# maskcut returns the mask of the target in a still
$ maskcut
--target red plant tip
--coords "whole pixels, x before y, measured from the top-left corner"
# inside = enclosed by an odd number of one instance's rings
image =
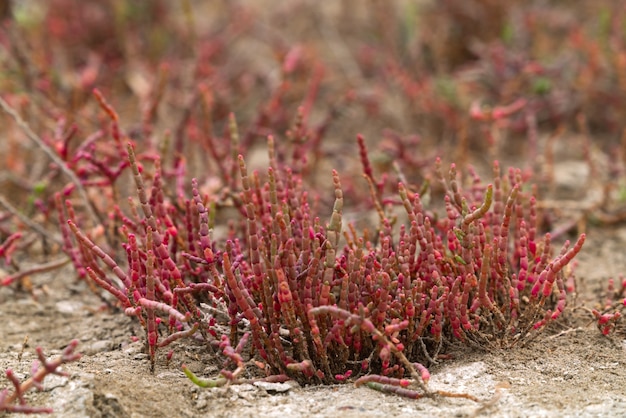
[[[526,99],[521,98],[506,106],[500,106],[493,109],[492,115],[494,120],[502,119],[506,117],[510,116],[515,113],[522,109],[526,104]]]
[[[546,281],[544,284],[543,291],[543,296],[546,297],[550,296],[550,295],[552,292],[552,283]]]
[[[532,297],[535,298],[538,296],[541,286],[541,282],[537,281],[533,286],[531,293]]]
[[[344,381],[348,379],[352,374],[352,370],[348,370],[343,374],[339,374],[335,375],[335,379],[338,381]]]
[[[101,93],[99,89],[95,88],[92,91],[98,102],[100,106],[111,119],[115,123],[117,123],[119,119],[117,112],[113,108],[106,100],[102,93]]]
[[[73,183],[69,184],[63,188],[62,195],[65,197],[69,196],[76,187],[77,186]]]
[[[420,363],[413,363],[416,369],[420,372],[420,376],[425,385],[426,384],[427,384],[431,377],[430,373],[427,368]]]
[[[141,307],[129,307],[124,310],[126,316],[138,316],[141,309]]]
[[[286,55],[283,61],[283,71],[285,74],[289,74],[295,71],[299,65],[302,60],[303,54],[303,49],[301,45],[296,45],[289,50]]]
[[[482,108],[479,102],[480,101],[474,101],[470,106],[469,113],[470,117],[475,120],[484,121],[489,119],[488,114]]]

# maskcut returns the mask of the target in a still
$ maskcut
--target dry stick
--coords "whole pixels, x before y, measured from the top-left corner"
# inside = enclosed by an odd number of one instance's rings
[[[63,241],[58,234],[51,234],[50,231],[45,230],[42,226],[34,222],[30,219],[24,215],[16,208],[5,199],[3,195],[0,195],[0,204],[9,212],[13,215],[17,217],[23,223],[29,227],[36,232],[45,237],[52,240],[60,245],[63,245]]]
[[[584,331],[587,327],[595,322],[595,318],[591,320],[584,326],[583,327],[569,328],[560,332],[557,334],[547,337],[547,339],[551,339],[550,340],[558,338],[562,336],[567,335],[571,333],[580,331]]]
[[[81,196],[84,200],[89,213],[96,225],[100,225],[104,223],[95,210],[80,180],[73,171],[70,170],[62,159],[39,137],[21,117],[14,108],[9,105],[1,96],[0,98],[0,106],[8,115],[12,117],[17,124],[30,140],[32,140],[59,168],[75,185]]]
[[[59,268],[67,264],[72,260],[66,257],[65,258],[54,260],[50,262],[34,266],[26,270],[20,271],[7,277],[0,281],[0,285],[7,285],[26,276],[34,274],[42,273],[54,270]]]
[[[497,385],[494,394],[491,399],[484,401],[481,406],[474,410],[469,416],[472,418],[480,416],[490,408],[494,407],[502,397],[501,387]]]
[[[22,357],[26,348],[28,343],[29,337],[28,335],[25,335],[24,339],[21,346],[20,351],[18,354],[17,358],[18,362],[20,362],[22,361]]]

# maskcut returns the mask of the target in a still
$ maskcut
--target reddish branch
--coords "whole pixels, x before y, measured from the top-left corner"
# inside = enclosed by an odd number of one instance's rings
[[[53,412],[51,408],[47,408],[35,407],[28,404],[25,398],[25,393],[33,387],[40,390],[43,388],[42,384],[46,376],[52,374],[63,376],[67,376],[67,373],[59,370],[60,366],[66,363],[78,360],[82,356],[74,352],[78,344],[78,340],[73,340],[63,351],[59,357],[51,360],[46,359],[42,349],[38,347],[36,350],[39,361],[33,364],[33,371],[30,378],[21,383],[10,368],[6,371],[6,375],[13,385],[13,390],[5,389],[0,392],[0,412],[41,413],[49,413]]]

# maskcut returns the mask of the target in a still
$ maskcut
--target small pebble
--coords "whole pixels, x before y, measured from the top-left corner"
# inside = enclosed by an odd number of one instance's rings
[[[99,340],[83,348],[82,351],[85,355],[94,355],[98,353],[109,351],[113,343],[109,340]]]
[[[265,382],[261,381],[259,382],[255,382],[254,385],[255,386],[265,390],[266,392],[271,393],[283,393],[288,391],[295,387],[294,383],[290,382],[279,383]]]
[[[74,314],[81,310],[84,306],[82,302],[76,301],[58,301],[55,306],[58,312],[66,314]]]

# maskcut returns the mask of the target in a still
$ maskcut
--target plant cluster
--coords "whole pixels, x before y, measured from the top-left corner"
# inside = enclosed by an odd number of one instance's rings
[[[67,221],[77,240],[76,252],[82,254],[77,269],[84,269],[95,283],[115,296],[126,314],[138,317],[145,329],[152,367],[158,350],[175,340],[197,334],[220,348],[236,370],[222,369],[220,382],[237,380],[246,370],[243,353],[253,353],[261,360],[254,363],[269,376],[281,376],[307,383],[331,383],[366,374],[400,378],[408,371],[428,394],[417,369],[434,362],[445,344],[458,340],[480,347],[513,345],[560,316],[565,308],[568,283],[572,281],[571,270],[564,269],[583,246],[583,234],[571,248],[567,242],[557,256],[552,254],[550,235],[538,236],[535,200],[524,191],[520,172],[513,170],[503,177],[496,162],[493,185],[484,186],[476,175],[470,192],[462,191],[453,165],[447,178],[439,177],[445,189],[445,216],[425,208],[418,194],[399,184],[399,196],[409,222],[393,233],[392,220],[378,200],[367,154],[362,153],[365,176],[370,181],[380,216],[379,230],[359,232],[351,225],[344,233],[342,218],[344,200],[338,172],[333,171],[334,205],[327,225],[311,207],[309,192],[303,187],[303,178],[277,159],[273,139],[269,137],[270,164],[264,181],[257,171],[250,177],[243,156],[238,157],[241,186],[237,202],[239,218],[233,219],[225,244],[212,239],[211,195],[200,195],[196,179],[192,183],[192,197],[173,202],[165,199],[159,172],[155,173],[149,195],[130,145],[127,152],[136,183],[141,212],[123,218],[122,234],[126,236],[127,272],[78,229],[75,218]],[[117,277],[109,278],[96,261],[100,258]],[[169,336],[159,342],[159,336],[166,328]]]
[[[603,335],[608,335],[615,331],[617,325],[622,316],[622,311],[626,305],[626,279],[621,275],[619,279],[619,288],[616,288],[614,279],[610,278],[608,281],[606,297],[603,306],[599,309],[591,309],[591,312],[597,322],[597,326]]]

